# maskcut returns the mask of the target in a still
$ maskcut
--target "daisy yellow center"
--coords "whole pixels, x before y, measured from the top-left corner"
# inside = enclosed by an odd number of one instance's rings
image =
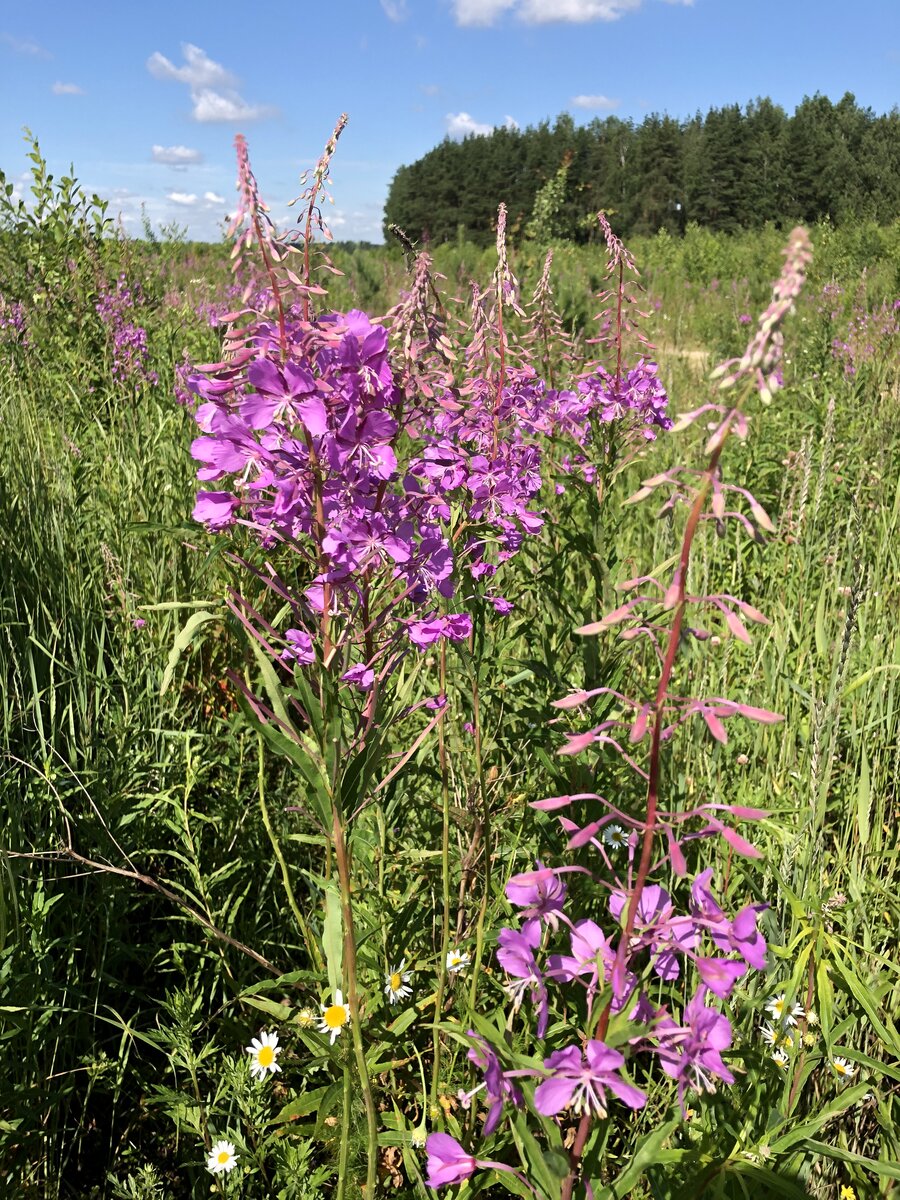
[[[779,1019],[783,1014],[784,1008],[784,1001],[776,1001],[773,1006],[774,1011],[776,1015]]]
[[[451,965],[456,965],[460,964],[462,960],[460,955],[456,954],[451,956]]]
[[[273,1048],[269,1045],[264,1045],[257,1054],[257,1060],[260,1066],[265,1067],[271,1066],[274,1061],[275,1055]]]
[[[325,1010],[323,1019],[326,1025],[329,1029],[333,1029],[340,1028],[346,1021],[346,1008],[342,1005],[332,1005]]]
[[[402,981],[400,973],[396,972],[390,975],[389,983],[391,990],[396,991],[400,989]]]
[[[229,1161],[230,1156],[229,1151],[221,1150],[218,1155],[217,1160],[219,1163],[224,1164]]]
[[[843,1075],[847,1073],[847,1069],[842,1063],[834,1063],[834,1067],[836,1071],[839,1075]]]

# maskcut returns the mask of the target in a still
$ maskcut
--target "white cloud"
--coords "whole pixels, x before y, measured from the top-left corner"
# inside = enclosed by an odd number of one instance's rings
[[[203,199],[210,204],[220,205],[225,203],[225,198],[211,191],[208,191],[204,193]]]
[[[157,163],[173,166],[184,167],[188,165],[202,163],[203,155],[199,150],[180,145],[165,147],[156,143],[152,147],[152,160]]]
[[[420,89],[424,95],[431,97],[437,96],[441,90],[440,86],[436,84],[426,84],[420,85]]]
[[[30,37],[20,38],[3,31],[0,35],[0,40],[7,45],[16,53],[28,56],[47,59],[52,58],[51,53]]]
[[[274,110],[266,106],[248,104],[238,93],[231,91],[224,93],[218,92],[210,88],[206,88],[192,94],[193,103],[192,118],[200,123],[215,122],[235,122],[250,121],[273,115]]]
[[[249,121],[272,115],[275,110],[267,106],[248,103],[237,90],[238,79],[221,64],[214,61],[199,47],[186,42],[181,48],[185,65],[177,66],[157,50],[147,60],[147,69],[156,79],[180,82],[188,86],[193,106],[191,117],[200,123]]]
[[[199,89],[203,87],[234,87],[238,80],[222,65],[209,58],[202,49],[190,43],[185,43],[180,47],[186,64],[179,68],[157,50],[147,61],[147,67],[151,74],[160,79],[169,79],[188,84],[193,89]]]
[[[79,85],[72,83],[65,83],[57,81],[51,87],[52,93],[56,95],[85,95],[84,91]]]
[[[462,138],[470,134],[486,135],[492,132],[493,126],[488,124],[475,121],[466,111],[455,114],[451,113],[446,114],[447,133],[453,138]]]
[[[196,194],[191,193],[173,192],[167,194],[166,198],[176,204],[188,207],[194,205],[197,200]]]
[[[408,16],[406,0],[380,0],[381,6],[387,17],[394,22],[401,22]]]
[[[516,16],[525,23],[542,24],[558,22],[583,23],[600,20],[613,22],[628,12],[637,10],[642,6],[643,0],[454,0],[454,12],[457,24],[463,26],[490,26],[505,12],[514,11]],[[666,3],[691,6],[695,0],[665,0]]]
[[[462,26],[491,26],[501,14],[515,6],[518,0],[454,0],[454,11],[457,23]]]
[[[498,126],[476,121],[468,112],[448,113],[445,118],[448,133],[451,138],[462,138],[471,134],[482,136],[490,134]],[[506,115],[503,124],[507,129],[519,129],[519,124],[512,116]]]
[[[612,110],[618,107],[620,103],[620,99],[613,99],[601,94],[581,94],[571,98],[570,104],[574,107],[595,111],[606,110]]]

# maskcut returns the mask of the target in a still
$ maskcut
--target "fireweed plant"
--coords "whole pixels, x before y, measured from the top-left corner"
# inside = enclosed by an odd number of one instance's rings
[[[225,326],[223,359],[185,373],[200,433],[191,446],[202,485],[192,515],[213,532],[233,531],[237,548],[247,533],[263,554],[236,549],[233,558],[264,598],[254,604],[236,588],[227,602],[234,618],[248,631],[265,686],[263,695],[236,672],[231,676],[262,739],[297,765],[307,792],[301,808],[326,846],[325,872],[318,879],[324,913],[321,949],[284,873],[286,888],[312,964],[329,975],[322,1010],[331,1045],[350,1036],[354,1062],[343,1056],[343,1131],[350,1127],[352,1094],[358,1086],[367,1118],[367,1195],[374,1194],[378,1156],[378,1116],[363,1033],[367,1007],[381,989],[381,978],[360,980],[352,887],[355,822],[437,729],[443,797],[443,915],[435,1003],[440,1014],[453,977],[470,967],[473,991],[482,965],[487,876],[473,955],[451,943],[449,877],[450,809],[444,723],[449,649],[470,647],[475,621],[501,621],[515,606],[500,590],[506,566],[545,525],[538,493],[552,475],[592,487],[615,455],[625,458],[670,423],[666,395],[650,361],[627,367],[621,356],[634,267],[601,216],[611,255],[613,310],[600,339],[617,350],[612,368],[587,363],[569,390],[552,387],[535,370],[533,358],[549,360],[551,341],[559,333],[547,268],[526,314],[506,250],[506,211],[501,204],[497,222],[497,269],[486,291],[473,287],[470,319],[449,316],[438,297],[428,253],[416,254],[411,288],[380,324],[361,311],[315,311],[327,293],[316,278],[334,268],[312,240],[314,231],[328,233],[319,208],[328,186],[330,161],[346,119],[341,118],[300,199],[301,225],[296,238],[278,236],[259,197],[244,139],[237,137],[239,207],[232,226],[237,266],[255,249],[267,285],[220,319]],[[385,762],[389,730],[403,723],[409,749]],[[339,1195],[349,1176],[349,1133],[340,1144]],[[403,967],[388,972],[388,994],[402,996]],[[481,756],[477,691],[472,729],[476,762]],[[430,653],[438,658],[437,691],[424,668]],[[437,1082],[442,1038],[435,1024],[433,1074]],[[485,862],[490,863],[490,832],[485,828]]]
[[[746,401],[755,392],[767,404],[778,386],[783,322],[800,293],[812,252],[805,229],[796,229],[790,237],[784,269],[743,357],[726,362],[713,373],[725,397],[681,417],[680,428],[702,418],[711,422],[705,468],[675,467],[645,481],[632,502],[666,491],[662,512],[687,508],[680,549],[669,580],[645,575],[620,585],[632,598],[578,632],[594,636],[616,628],[627,642],[644,641],[658,681],[635,695],[615,691],[616,713],[585,731],[571,733],[561,753],[572,756],[600,747],[619,753],[644,798],[643,812],[623,798],[581,793],[532,802],[539,811],[582,814],[559,816],[570,849],[592,848],[591,865],[544,866],[512,877],[505,893],[521,919],[518,928],[501,928],[496,955],[512,1005],[506,1030],[521,1022],[520,1008],[531,1007],[532,1060],[510,1051],[509,1040],[484,1020],[470,1032],[469,1058],[482,1078],[475,1090],[461,1097],[465,1106],[481,1090],[489,1106],[481,1133],[492,1136],[503,1118],[510,1122],[534,1193],[569,1200],[575,1194],[618,1196],[626,1194],[661,1150],[679,1119],[659,1122],[615,1181],[603,1170],[604,1155],[648,1101],[646,1085],[661,1073],[672,1078],[683,1117],[692,1098],[734,1083],[732,1023],[724,1010],[743,976],[766,967],[767,946],[758,921],[766,905],[747,902],[732,914],[723,910],[713,867],[699,868],[706,839],[722,837],[730,852],[758,858],[758,851],[728,822],[762,818],[765,811],[712,801],[681,811],[662,807],[662,751],[683,725],[698,717],[716,741],[727,742],[726,721],[734,717],[773,724],[779,714],[722,696],[689,697],[674,691],[679,649],[687,640],[708,642],[716,629],[749,642],[745,621],[765,622],[764,614],[730,593],[696,595],[690,590],[692,549],[703,522],[722,532],[730,518],[756,537],[773,527],[763,508],[746,490],[725,482],[720,461],[729,436],[747,437]],[[478,1159],[443,1132],[427,1139],[429,1182],[433,1188],[468,1179],[480,1168],[500,1169],[488,1154]],[[605,897],[606,921],[599,922],[574,912],[567,891],[572,874],[587,874]],[[576,693],[556,702],[561,710],[581,709],[612,689],[602,687]],[[529,1127],[541,1133],[551,1152],[541,1154]],[[625,856],[613,848],[626,840]]]

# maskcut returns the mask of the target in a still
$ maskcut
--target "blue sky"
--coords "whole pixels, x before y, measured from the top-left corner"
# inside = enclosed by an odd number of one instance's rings
[[[54,173],[74,167],[82,185],[109,198],[130,232],[139,233],[142,203],[155,226],[175,219],[196,237],[213,237],[234,196],[233,134],[245,132],[259,185],[277,220],[291,219],[287,203],[300,189],[299,176],[318,156],[340,111],[351,116],[332,169],[335,207],[329,210],[335,236],[380,240],[382,205],[394,170],[428,150],[449,132],[453,137],[512,121],[523,127],[568,110],[580,121],[611,112],[640,121],[651,110],[686,116],[709,107],[769,95],[790,110],[804,95],[820,91],[838,100],[846,90],[880,113],[900,102],[900,0],[761,0],[333,0],[330,5],[301,0],[267,8],[233,0],[155,0],[151,6],[96,0],[91,6],[46,0],[40,5],[6,5],[0,17],[0,165],[20,189],[26,185],[22,126],[33,129]]]

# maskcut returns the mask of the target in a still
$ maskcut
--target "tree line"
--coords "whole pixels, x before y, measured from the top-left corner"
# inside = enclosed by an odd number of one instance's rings
[[[726,232],[761,226],[767,222],[830,220],[836,224],[867,217],[886,224],[900,216],[900,109],[881,115],[860,106],[849,92],[837,104],[821,94],[804,98],[791,115],[768,98],[717,108],[685,120],[654,113],[639,123],[610,116],[577,126],[569,113],[524,129],[499,127],[488,135],[470,135],[460,142],[447,138],[414,163],[400,167],[393,179],[385,207],[385,236],[390,240],[389,225],[396,224],[414,239],[440,243],[463,237],[481,244],[490,242],[498,202],[506,201],[513,233],[590,241],[598,236],[594,214],[600,209],[614,215],[618,234],[652,234],[664,226],[675,234],[691,223]]]

